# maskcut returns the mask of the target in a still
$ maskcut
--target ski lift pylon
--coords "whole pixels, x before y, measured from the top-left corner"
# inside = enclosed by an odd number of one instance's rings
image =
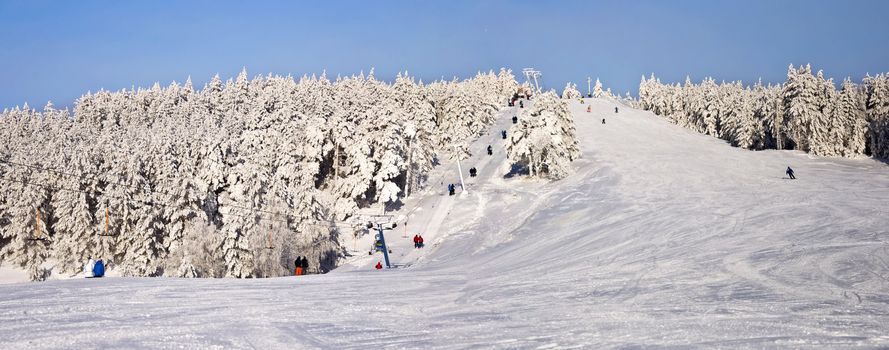
[[[41,217],[39,208],[35,208],[34,234],[30,237],[27,238],[27,240],[32,241],[46,241],[46,237],[43,236],[40,231],[40,219]]]
[[[107,237],[114,236],[113,234],[109,233],[110,217],[109,209],[110,208],[106,207],[105,214],[105,218],[104,233],[100,233],[99,236]]]

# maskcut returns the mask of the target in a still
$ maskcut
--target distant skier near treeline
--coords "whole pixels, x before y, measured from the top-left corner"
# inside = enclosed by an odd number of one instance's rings
[[[470,178],[471,177],[476,177],[477,175],[477,169],[474,167],[473,167],[469,169]]]
[[[414,246],[415,248],[419,248],[419,235],[415,235],[413,238]]]
[[[786,173],[790,179],[796,179],[794,175],[794,172],[792,168],[788,166],[786,172]]]
[[[307,257],[303,256],[301,260],[301,264],[302,274],[307,274],[307,272],[309,265]]]
[[[512,122],[513,124],[517,124],[517,120],[518,120],[517,116],[513,116],[512,118]]]
[[[492,155],[492,147],[493,146],[489,145],[487,147],[487,153],[488,155]]]
[[[298,255],[294,262],[295,266],[295,273],[294,271],[295,276],[299,276],[302,275],[302,258],[299,256]]]
[[[453,184],[449,184],[448,187],[448,191],[450,196],[453,196],[455,193],[455,188]]]
[[[519,104],[520,108],[524,108],[523,101],[519,101]]]
[[[615,113],[618,113],[618,107],[615,107]]]
[[[605,118],[602,119],[602,124],[606,124]]]
[[[506,139],[507,137],[506,130],[502,130],[501,133],[502,139]]]

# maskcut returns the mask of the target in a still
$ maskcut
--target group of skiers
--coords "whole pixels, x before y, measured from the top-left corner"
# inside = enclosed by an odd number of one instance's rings
[[[455,185],[453,184],[448,184],[448,190],[449,196],[451,196],[455,195]]]
[[[473,167],[469,169],[469,173],[470,177],[476,177],[477,175],[477,169],[474,167]]]
[[[418,234],[419,235],[415,235],[413,239],[414,245],[414,246],[416,249],[423,248],[424,246],[424,240],[422,236]]]
[[[306,257],[304,256],[298,256],[295,260],[294,262],[295,266],[295,270],[294,274],[295,276],[299,276],[307,274],[308,266],[308,261]]]
[[[92,257],[88,257],[88,261],[84,266],[83,275],[87,278],[99,278],[104,276],[105,270],[105,264],[102,259],[95,260],[94,261]]]

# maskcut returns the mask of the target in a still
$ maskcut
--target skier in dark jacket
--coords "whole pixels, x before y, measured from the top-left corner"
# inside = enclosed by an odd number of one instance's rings
[[[615,113],[618,113],[618,107],[615,107]]]
[[[602,124],[606,124],[605,118],[602,119]]]
[[[294,272],[295,276],[303,275],[302,274],[302,259],[299,255],[295,260],[294,265],[295,263],[295,268]]]
[[[794,175],[794,173],[793,169],[788,166],[786,172],[786,173],[790,179],[796,179]]]
[[[488,155],[492,155],[492,147],[493,146],[489,145],[487,147],[487,153]]]
[[[518,120],[517,116],[513,116],[512,118],[512,122],[513,124],[517,124],[517,120]]]
[[[501,133],[502,139],[506,139],[507,138],[506,134],[506,130],[502,130]]]
[[[418,243],[418,248],[423,248],[424,246],[424,240],[422,236],[420,235],[418,235],[419,240]]]
[[[448,187],[448,191],[450,196],[453,196],[455,193],[455,188],[453,184],[449,184]]]
[[[520,108],[524,108],[523,101],[519,101],[519,104]]]

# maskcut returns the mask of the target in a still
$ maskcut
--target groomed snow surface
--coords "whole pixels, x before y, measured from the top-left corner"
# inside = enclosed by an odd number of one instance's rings
[[[889,166],[874,160],[825,159],[793,151],[746,151],[668,123],[652,114],[620,106],[608,100],[588,99],[586,104],[570,101],[583,153],[572,176],[553,183],[503,176],[508,170],[499,131],[508,128],[517,109],[503,110],[496,126],[472,145],[473,157],[462,164],[465,173],[475,165],[481,176],[467,179],[467,192],[450,198],[444,193],[447,182],[459,183],[454,166],[448,163],[436,170],[431,190],[408,201],[398,214],[409,224],[386,233],[399,269],[373,270],[382,255],[368,255],[369,237],[354,243],[355,255],[343,267],[325,275],[263,279],[103,278],[0,285],[0,348],[258,348],[597,348],[620,347],[774,348],[889,348]],[[420,251],[412,249],[412,236],[422,232],[428,246]],[[785,167],[794,167],[798,180],[783,179]],[[484,148],[493,144],[494,156],[487,156]]]

